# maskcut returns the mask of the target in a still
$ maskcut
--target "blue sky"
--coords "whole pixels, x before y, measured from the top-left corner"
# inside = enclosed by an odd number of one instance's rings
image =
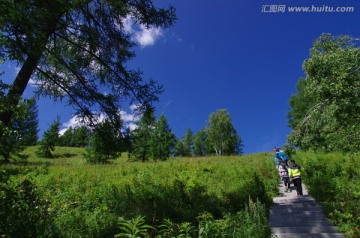
[[[128,68],[142,69],[145,79],[152,78],[164,86],[165,91],[160,97],[160,101],[155,103],[157,116],[164,113],[172,130],[178,138],[182,138],[189,127],[195,133],[205,127],[210,114],[220,109],[227,109],[234,125],[244,143],[244,153],[254,153],[272,150],[273,146],[283,146],[290,131],[287,125],[287,114],[290,109],[288,103],[290,96],[296,92],[296,83],[304,74],[302,67],[303,61],[308,58],[313,41],[323,33],[330,33],[334,35],[349,35],[360,38],[360,2],[356,0],[246,0],[229,0],[225,1],[205,0],[173,0],[155,2],[164,6],[171,4],[176,8],[178,20],[173,27],[166,29],[154,29],[146,30],[140,27],[126,29],[134,33],[134,39],[140,45],[134,49],[138,55],[128,63]],[[59,114],[63,124],[61,128],[71,125],[72,109],[46,99],[42,99],[38,101],[39,115],[40,137]],[[313,7],[323,8],[330,7],[353,7],[354,12],[290,12],[289,7]],[[17,69],[7,63],[1,67],[6,73],[2,78],[13,79]],[[124,106],[127,124],[132,122],[131,110],[129,106]],[[29,85],[25,97],[31,96],[32,89]]]

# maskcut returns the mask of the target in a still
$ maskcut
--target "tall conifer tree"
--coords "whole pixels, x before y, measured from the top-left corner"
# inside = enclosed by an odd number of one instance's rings
[[[6,133],[0,137],[0,155],[5,162],[9,162],[10,157],[11,159],[12,154],[16,154],[20,152],[27,146],[37,145],[38,135],[38,112],[35,98],[31,98],[30,100],[22,100],[17,108],[17,117],[13,118],[10,123],[9,127],[7,129],[8,133]]]
[[[32,146],[37,144],[38,140],[38,131],[39,133],[38,124],[38,109],[35,97],[31,98],[31,99],[24,102],[26,111],[25,113],[25,117],[23,121],[18,123],[22,124],[21,127],[22,128],[20,133],[22,137],[22,142],[24,146]]]
[[[185,134],[183,142],[184,144],[185,156],[189,157],[193,155],[193,133],[191,129],[187,129]]]
[[[53,122],[48,130],[43,133],[43,137],[40,143],[39,147],[37,151],[37,155],[41,157],[48,158],[52,158],[54,154],[52,154],[55,149],[55,146],[58,145],[59,141],[60,122],[60,118],[58,116],[57,119]]]
[[[153,160],[163,160],[161,161],[167,160],[170,156],[174,148],[175,144],[175,136],[172,132],[169,126],[165,116],[163,113],[155,124],[153,132],[150,140],[150,144],[151,156]]]
[[[85,157],[89,163],[99,163],[104,164],[116,159],[120,156],[121,144],[120,146],[121,141],[120,124],[113,125],[109,119],[104,120],[106,121],[97,124],[96,127],[92,130],[90,142],[90,147],[86,149]]]
[[[131,149],[129,155],[129,160],[139,160],[143,162],[150,160],[151,154],[150,148],[151,144],[150,142],[154,129],[155,120],[154,109],[149,107],[144,113],[139,121],[135,122],[137,127],[131,134]]]

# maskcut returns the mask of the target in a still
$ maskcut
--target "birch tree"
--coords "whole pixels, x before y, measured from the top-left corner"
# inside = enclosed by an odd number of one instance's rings
[[[360,115],[360,51],[359,40],[348,36],[333,36],[329,34],[323,34],[314,43],[310,51],[310,57],[304,62],[303,66],[306,77],[298,82],[297,94],[292,96],[290,100],[291,110],[289,114],[289,124],[293,129],[288,138],[288,142],[303,149],[310,149],[330,151],[360,151],[360,127],[359,125]]]
[[[230,115],[225,108],[210,114],[207,129],[208,141],[211,147],[215,152],[217,156],[228,155],[241,154],[243,145],[242,146],[242,141],[236,130],[232,124]]]

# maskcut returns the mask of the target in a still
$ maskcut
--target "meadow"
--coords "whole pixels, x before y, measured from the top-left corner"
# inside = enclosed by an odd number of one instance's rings
[[[109,164],[99,165],[89,165],[83,157],[84,149],[78,148],[57,147],[54,159],[40,159],[35,156],[36,147],[28,147],[14,163],[0,166],[0,234],[4,237],[173,237],[271,237],[271,231],[268,225],[268,214],[272,198],[278,195],[278,177],[276,172],[272,153],[263,153],[240,156],[222,157],[174,158],[161,162],[128,162],[126,154]],[[334,222],[347,237],[355,238],[360,236],[360,154],[325,153],[297,151],[293,157],[302,168],[302,176],[309,192],[323,208],[325,215]]]
[[[172,158],[163,162],[127,162],[126,153],[112,164],[98,165],[89,165],[83,157],[84,149],[60,147],[56,148],[54,159],[40,159],[35,156],[36,147],[29,147],[15,163],[0,167],[1,189],[0,234],[12,237],[102,237],[174,237],[228,237],[229,235],[237,237],[271,237],[271,231],[267,219],[272,197],[278,194],[278,179],[273,163],[272,153],[263,153],[243,156],[188,158]]]

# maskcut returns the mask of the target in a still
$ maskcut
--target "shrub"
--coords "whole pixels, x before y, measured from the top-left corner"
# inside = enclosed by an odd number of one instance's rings
[[[258,201],[254,202],[250,199],[248,204],[245,205],[246,208],[234,214],[227,213],[222,219],[215,219],[211,213],[206,212],[201,214],[197,217],[198,221],[198,225],[196,226],[189,222],[184,222],[176,223],[169,219],[164,219],[159,227],[158,231],[154,235],[152,231],[154,227],[145,224],[145,220],[143,216],[138,216],[132,219],[128,220],[121,219],[119,225],[122,232],[116,235],[115,237],[146,237],[169,238],[177,237],[178,238],[192,238],[196,237],[201,238],[212,238],[235,237],[244,237],[265,238],[272,237],[271,229],[268,223],[266,207]]]
[[[353,154],[331,153],[326,154],[306,152],[298,152],[295,158],[304,169],[304,181],[308,188],[309,193],[320,203],[327,217],[333,221],[340,229],[340,231],[345,233],[349,237],[359,237],[360,233],[359,229],[360,225],[360,220],[359,216],[360,212],[360,179],[359,174],[360,160],[358,154]]]
[[[121,232],[115,235],[115,237],[121,237],[136,238],[140,237],[140,235],[144,237],[150,237],[149,234],[148,230],[153,228],[152,226],[148,225],[145,224],[145,221],[144,216],[138,216],[130,220],[124,220],[123,218],[119,218],[119,227],[121,231]]]
[[[51,223],[48,211],[49,204],[41,195],[34,184],[28,179],[25,177],[19,182],[15,180],[0,184],[0,235],[14,237],[39,237],[50,232],[48,224]]]

